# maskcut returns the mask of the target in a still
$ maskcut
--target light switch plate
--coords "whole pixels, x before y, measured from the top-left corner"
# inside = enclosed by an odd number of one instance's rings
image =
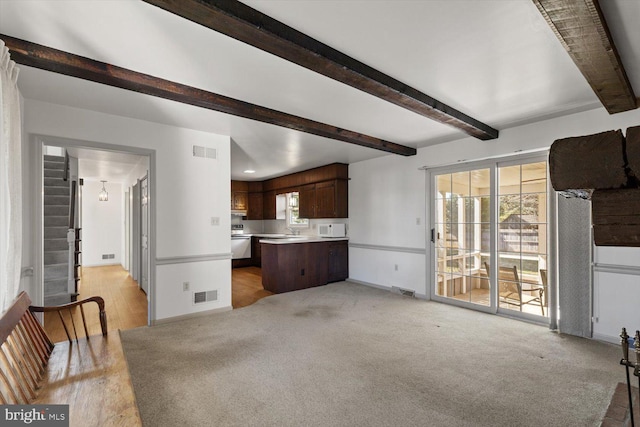
[[[214,226],[219,226],[220,224],[220,218],[218,217],[211,217],[211,225]]]

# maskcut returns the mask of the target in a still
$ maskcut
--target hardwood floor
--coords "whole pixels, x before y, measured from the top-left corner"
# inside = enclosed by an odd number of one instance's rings
[[[133,280],[127,271],[119,265],[114,266],[94,267],[84,267],[79,285],[79,299],[95,296],[101,296],[105,301],[105,309],[107,316],[108,331],[123,330],[147,325],[147,298],[144,292],[139,289],[137,282]],[[54,343],[67,340],[61,321],[56,313],[46,313],[44,323],[46,332]],[[97,305],[89,304],[85,309],[85,315],[90,335],[100,334],[100,328]],[[78,330],[78,336],[84,335],[81,315],[78,309],[73,309],[73,320]],[[69,323],[68,312],[64,319]],[[73,339],[73,330],[69,331]]]
[[[121,266],[106,266],[104,267],[84,267],[79,287],[80,294],[78,300],[96,295],[104,298],[107,318],[108,331],[114,331],[120,329],[124,330],[147,325],[147,302],[146,295],[139,289],[138,285]],[[256,267],[232,268],[232,305],[234,309],[251,305],[260,299],[274,294],[262,288],[261,268]],[[45,313],[45,330],[54,343],[68,340],[62,324],[56,313]],[[92,303],[85,308],[87,325],[90,334],[100,334],[100,329],[97,306]],[[79,310],[73,309],[73,319],[80,337],[82,321]],[[64,319],[70,324],[67,312]]]
[[[242,268],[236,268],[232,269],[232,306],[234,309],[244,307],[252,304],[260,299],[273,294],[273,293],[264,289],[262,283],[261,269],[258,267],[246,267]]]

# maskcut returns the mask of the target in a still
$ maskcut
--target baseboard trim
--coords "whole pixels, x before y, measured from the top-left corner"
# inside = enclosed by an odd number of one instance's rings
[[[387,291],[391,291],[391,287],[389,287],[369,282],[362,281],[350,278],[349,278],[345,280],[345,281],[353,283],[378,289]]]
[[[217,313],[227,312],[232,310],[232,306],[227,306],[223,307],[220,307],[204,311],[177,316],[170,317],[161,319],[155,320],[151,322],[151,326],[155,326],[185,320],[201,317]]]
[[[98,267],[117,266],[121,266],[123,265],[119,262],[115,262],[117,263],[101,264],[81,264],[80,267]]]
[[[378,289],[391,292],[392,288],[382,285],[376,284],[369,282],[368,282],[349,278],[344,281],[348,282]],[[415,295],[416,298],[419,299],[427,300],[428,299],[426,295],[425,294],[421,294],[416,292]]]
[[[592,335],[592,339],[609,343],[614,344],[620,344],[620,337],[618,336],[611,336],[602,334],[594,333]]]

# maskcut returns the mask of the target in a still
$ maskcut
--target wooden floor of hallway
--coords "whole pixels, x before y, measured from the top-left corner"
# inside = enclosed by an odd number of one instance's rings
[[[124,330],[147,325],[147,296],[139,287],[137,283],[122,266],[117,265],[112,266],[90,267],[83,267],[79,287],[79,293],[78,300],[94,296],[100,296],[104,299],[107,318],[108,331]],[[61,321],[56,313],[46,313],[44,323],[46,332],[53,342],[66,341],[67,337]],[[100,328],[97,305],[95,303],[85,304],[85,317],[90,335],[100,334]],[[72,309],[73,321],[78,331],[78,336],[84,335],[81,315],[78,309]],[[69,328],[69,332],[73,337],[73,328],[69,327],[70,323],[69,313],[65,313],[65,319]]]
[[[250,305],[263,298],[274,294],[264,289],[262,283],[261,269],[258,267],[244,267],[242,268],[236,268],[232,269],[232,307],[235,309]]]

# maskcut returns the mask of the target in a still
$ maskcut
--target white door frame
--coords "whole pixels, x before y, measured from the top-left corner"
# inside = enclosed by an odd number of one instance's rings
[[[488,307],[437,295],[435,291],[437,285],[435,260],[436,250],[431,231],[435,226],[435,175],[460,172],[479,169],[491,169],[491,210],[490,214],[492,219],[490,247],[492,258],[497,252],[497,204],[495,200],[498,193],[498,182],[497,175],[498,167],[512,163],[516,164],[524,162],[546,161],[548,157],[548,151],[543,153],[537,152],[440,166],[432,168],[425,168],[426,174],[426,201],[427,235],[426,268],[427,272],[426,285],[428,298],[435,301],[483,312],[522,319],[536,323],[547,324],[554,330],[557,326],[557,223],[556,193],[551,186],[547,171],[547,223],[548,245],[547,261],[548,271],[548,286],[549,298],[548,303],[549,317],[542,318],[535,315],[499,308],[497,302],[497,291],[496,280],[498,267],[496,262],[491,263],[490,285],[491,289],[490,303]]]
[[[132,188],[132,256],[131,254],[132,263],[131,276],[140,286],[140,224],[140,179],[137,179]]]
[[[34,154],[31,158],[33,171],[36,176],[32,184],[33,197],[32,201],[33,215],[32,219],[33,239],[33,247],[36,248],[34,256],[34,269],[35,293],[32,297],[35,305],[43,305],[44,301],[43,292],[43,237],[44,233],[43,226],[43,178],[44,174],[43,159],[43,145],[48,145],[64,147],[85,148],[103,151],[120,152],[142,156],[147,156],[149,160],[148,182],[150,198],[149,211],[149,234],[150,238],[149,251],[149,292],[147,296],[148,302],[148,325],[152,325],[156,319],[156,224],[156,181],[156,150],[100,142],[80,140],[33,134],[31,140],[34,150]]]
[[[129,258],[130,250],[130,203],[130,191],[128,188],[124,190],[124,225],[123,223],[124,231],[124,253],[123,257],[124,263],[124,268],[128,271],[130,271],[130,256]]]

